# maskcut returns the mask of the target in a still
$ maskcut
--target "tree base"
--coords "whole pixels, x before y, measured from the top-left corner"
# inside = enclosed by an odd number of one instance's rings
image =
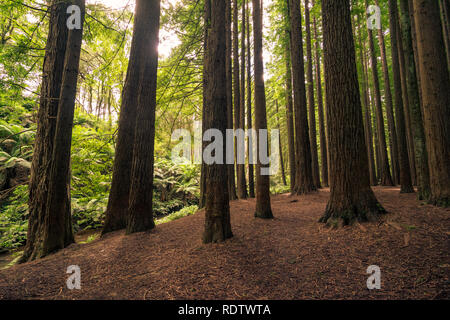
[[[415,193],[414,187],[412,186],[403,186],[402,184],[400,192],[401,194],[404,193]]]
[[[346,208],[342,207],[338,208],[334,208],[329,203],[327,206],[326,212],[319,220],[319,222],[324,223],[330,227],[337,228],[342,227],[348,225],[352,225],[356,222],[375,222],[379,221],[382,215],[388,212],[376,201],[376,202],[363,206],[354,206]]]
[[[446,208],[450,207],[450,197],[445,197],[433,198],[432,196],[428,202],[428,203],[435,206]]]
[[[223,219],[222,217],[218,217],[215,219],[208,219],[205,223],[205,229],[202,240],[204,244],[213,243],[223,242],[230,238],[234,237],[231,230],[231,225],[228,219]]]
[[[269,206],[268,210],[260,211],[255,211],[254,216],[255,218],[268,219],[273,219],[274,217],[271,209]]]

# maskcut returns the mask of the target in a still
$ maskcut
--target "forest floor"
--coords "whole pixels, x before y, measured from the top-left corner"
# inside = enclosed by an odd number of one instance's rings
[[[421,204],[416,199],[416,194],[399,194],[399,188],[375,187],[375,192],[380,202],[389,212],[381,222],[331,229],[317,222],[324,211],[329,195],[328,188],[306,196],[277,195],[272,198],[274,220],[260,220],[253,217],[255,199],[231,202],[231,215],[234,237],[224,243],[203,245],[201,241],[204,218],[203,212],[158,226],[150,232],[125,236],[124,231],[116,232],[86,244],[74,244],[59,252],[46,258],[0,271],[0,299],[450,299],[450,210]],[[71,265],[78,265],[81,270],[81,290],[68,290],[66,269]],[[381,290],[368,290],[366,282],[369,276],[366,272],[369,265],[378,265],[381,270]]]

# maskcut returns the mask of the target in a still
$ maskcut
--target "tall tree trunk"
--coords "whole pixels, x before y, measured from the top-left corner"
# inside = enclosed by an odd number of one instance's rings
[[[142,46],[142,50],[147,53],[143,67],[139,88],[139,93],[137,109],[137,117],[133,150],[133,159],[131,175],[131,181],[126,233],[129,234],[148,230],[154,228],[153,211],[153,183],[154,161],[155,118],[156,102],[157,76],[158,54],[157,48],[159,41],[160,13],[160,0],[137,0],[136,4],[137,9],[140,14],[136,16],[136,27],[143,31]]]
[[[399,164],[401,193],[410,193],[414,192],[412,185],[407,146],[407,142],[404,111],[400,70],[399,52],[397,39],[398,25],[398,14],[396,0],[389,0],[389,16],[391,40],[391,50],[394,85],[394,92],[396,119],[396,125],[399,153]]]
[[[245,31],[246,21],[245,0],[242,0],[242,25],[241,40],[241,78],[240,95],[239,124],[240,128],[245,130],[245,116],[246,110],[245,106],[246,100],[245,101],[246,83],[245,79],[246,71],[246,58]],[[247,198],[248,194],[247,191],[246,180],[245,167],[245,163],[239,164],[237,165],[240,167],[239,172],[238,182],[241,186],[242,198]],[[243,143],[242,149],[245,150],[245,140]]]
[[[345,225],[357,221],[377,220],[380,214],[386,212],[379,203],[370,187],[368,161],[364,136],[361,102],[359,92],[354,43],[353,39],[349,4],[348,0],[323,0],[322,5],[325,71],[327,110],[327,116],[330,138],[330,160],[331,178],[330,182],[331,196],[324,215],[319,221],[332,225]]]
[[[411,122],[411,118],[409,105],[410,105],[407,86],[407,81],[404,52],[403,48],[402,37],[403,37],[398,19],[397,20],[397,39],[400,71],[401,79],[401,83],[403,102],[403,108],[404,114],[406,135],[407,143],[408,157],[410,168],[411,180],[413,185],[417,185],[416,178],[415,158],[414,155],[415,152],[414,147],[414,141],[412,133]],[[398,14],[398,8],[397,11]]]
[[[321,169],[322,183],[324,187],[328,187],[328,170],[327,153],[327,149],[325,129],[325,122],[324,115],[322,86],[321,73],[321,69],[319,41],[318,36],[316,18],[315,16],[313,19],[314,36],[315,40],[315,61],[316,81],[318,105],[319,129],[320,140],[321,160]]]
[[[312,171],[312,163],[308,123],[304,65],[303,54],[301,16],[300,1],[294,0],[289,0],[291,31],[291,58],[293,74],[294,111],[295,119],[294,125],[295,129],[296,157],[296,176],[295,180],[296,184],[295,189],[295,194],[304,194],[316,190],[314,183]]]
[[[206,78],[204,92],[205,112],[203,115],[205,118],[206,130],[212,128],[220,130],[226,141],[227,113],[226,72],[226,40],[223,36],[226,31],[226,5],[225,1],[216,1],[206,0],[205,9],[206,12],[205,17],[210,19],[204,22],[207,29],[206,46],[204,65]],[[227,188],[223,188],[223,184],[227,185],[227,165],[214,163],[210,165],[206,165],[206,180],[205,225],[203,236],[203,243],[220,242],[232,237],[230,218],[229,197]],[[224,156],[226,153],[226,143],[222,146]]]
[[[442,29],[444,41],[444,43],[446,50],[447,63],[450,71],[450,16],[449,18],[450,12],[450,2],[447,0],[439,0],[440,9],[441,13]]]
[[[247,34],[246,32],[247,42],[247,127],[250,133],[253,127],[252,120],[252,91],[251,68],[251,56],[250,33],[250,19],[249,0],[248,0],[246,4],[247,17],[246,24]],[[248,165],[249,189],[249,198],[255,198],[254,173],[254,168],[253,164],[249,161]],[[254,142],[252,138],[254,138],[249,136],[248,141],[248,158],[250,161],[250,155],[254,156],[252,148]]]
[[[120,113],[115,156],[111,186],[105,219],[105,223],[102,234],[126,228],[127,222],[127,213],[129,205],[129,198],[131,182],[131,175],[133,159],[133,152],[130,147],[134,145],[135,137],[136,120],[141,70],[144,68],[145,59],[148,53],[144,51],[144,41],[147,31],[138,25],[136,21],[142,21],[146,17],[140,18],[143,13],[136,10],[137,6],[135,7],[135,17],[128,69],[124,87],[122,94],[122,103]]]
[[[307,91],[309,119],[309,131],[311,150],[312,171],[313,179],[314,184],[316,188],[321,188],[319,168],[318,158],[317,143],[316,116],[315,103],[314,90],[313,67],[312,49],[311,40],[311,26],[310,21],[309,0],[305,0],[305,21],[306,31],[307,75]]]
[[[364,103],[364,113],[365,119],[364,124],[365,140],[367,149],[369,169],[370,185],[377,185],[377,181],[376,177],[373,147],[372,126],[371,120],[370,103],[368,89],[367,61],[364,54],[366,50],[364,43],[362,40],[362,29],[360,26],[358,29],[359,47],[360,59],[362,67],[362,91],[364,95],[363,99]]]
[[[47,201],[47,190],[49,183],[49,170],[51,163],[53,151],[56,126],[56,120],[58,113],[59,100],[63,75],[65,56],[68,38],[68,29],[66,25],[68,3],[55,1],[50,2],[49,11],[49,28],[44,59],[41,89],[40,102],[37,118],[37,127],[29,188],[29,216],[27,236],[27,242],[22,256],[19,262],[25,262],[29,260],[33,260],[41,256],[41,250],[44,239],[44,231],[45,217]],[[67,237],[67,244],[74,241],[68,232]]]
[[[384,34],[381,25],[378,30],[378,34],[379,46],[381,55],[383,75],[384,79],[384,98],[386,105],[386,112],[388,123],[388,129],[390,136],[389,143],[390,141],[390,152],[392,167],[393,179],[395,184],[399,184],[399,170],[398,153],[397,136],[394,117],[392,96],[391,87],[391,83],[390,79],[385,46]],[[379,6],[379,2],[376,0],[376,5]]]
[[[378,140],[379,144],[380,162],[380,172],[381,184],[386,186],[390,186],[394,185],[390,171],[388,157],[387,152],[383,113],[382,106],[378,73],[377,62],[377,58],[375,54],[375,50],[373,37],[371,29],[368,29],[370,57],[372,71],[375,101],[376,110],[377,128]],[[366,0],[366,8],[368,3]]]
[[[426,146],[424,129],[423,125],[421,107],[418,84],[416,73],[416,68],[414,58],[414,53],[412,41],[412,33],[408,0],[400,0],[403,49],[404,49],[408,97],[409,95],[409,105],[411,116],[415,150],[415,161],[417,172],[418,196],[420,200],[428,200],[430,195],[430,181]]]
[[[231,10],[231,1],[226,1],[226,46],[227,44],[226,53],[226,71],[227,81],[226,85],[227,93],[227,129],[233,129],[233,96],[232,73],[232,42],[231,27],[232,23]],[[234,164],[228,164],[228,189],[230,200],[235,200],[237,199],[235,179],[235,173]]]
[[[239,58],[239,35],[238,12],[239,14],[238,5],[238,0],[234,0],[233,5],[233,71],[234,79],[233,83],[234,87],[234,115],[235,129],[242,129],[241,121],[241,98]],[[237,195],[239,199],[244,199],[248,196],[246,194],[245,179],[245,172],[243,172],[244,164],[239,164],[236,160],[236,164],[237,180]],[[242,150],[242,146],[238,145],[239,139],[235,138],[235,145],[236,159],[238,159],[237,154],[238,150]]]
[[[450,87],[449,72],[443,72],[442,62],[446,61],[442,30],[439,15],[439,9],[437,1],[417,0],[413,2],[414,8],[415,26],[421,26],[416,29],[419,65],[424,114],[424,125],[428,154],[431,193],[430,202],[437,205],[450,206],[450,117]]]
[[[270,197],[270,180],[269,176],[263,174],[262,169],[268,167],[262,163],[260,155],[264,150],[260,151],[260,141],[263,137],[262,134],[266,135],[265,139],[268,141],[267,132],[263,133],[267,128],[266,103],[264,77],[263,51],[262,40],[262,3],[258,0],[252,0],[253,8],[253,18],[254,60],[255,106],[255,126],[257,138],[255,142],[258,147],[256,170],[256,200],[255,217],[267,219],[273,218]],[[266,156],[268,152],[266,149]]]

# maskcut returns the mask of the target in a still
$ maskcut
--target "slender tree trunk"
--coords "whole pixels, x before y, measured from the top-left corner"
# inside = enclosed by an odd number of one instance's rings
[[[281,132],[280,134],[279,145],[277,146],[279,150],[280,163],[281,167],[282,180],[284,185],[286,186],[287,185],[285,172],[283,156],[281,140]],[[279,111],[278,100],[275,101],[276,107],[276,116],[277,128],[280,133],[281,131],[280,126],[279,115]]]
[[[390,171],[388,157],[387,152],[383,113],[382,106],[378,73],[377,62],[377,58],[375,54],[375,50],[373,37],[371,29],[368,29],[369,38],[370,56],[373,80],[376,110],[377,128],[378,140],[379,144],[381,184],[383,185],[390,186],[394,185]],[[366,1],[366,8],[368,2]]]
[[[137,0],[136,5],[140,14],[136,16],[136,26],[143,31],[142,50],[147,53],[142,72],[140,83],[137,110],[137,117],[133,150],[133,161],[131,175],[131,181],[127,225],[126,234],[145,231],[154,228],[153,211],[153,188],[154,154],[155,122],[157,78],[158,52],[160,17],[160,0]]]
[[[245,34],[246,17],[245,8],[245,0],[242,0],[242,22],[241,45],[241,75],[240,100],[239,127],[245,131],[245,101],[246,84],[245,80],[246,70],[246,57]],[[237,164],[240,168],[238,172],[239,173],[238,182],[241,186],[242,198],[247,198],[248,194],[247,191],[246,180],[245,167],[245,163]],[[242,143],[244,144],[242,147],[243,151],[245,148],[245,142]]]
[[[143,50],[144,46],[143,42],[146,37],[147,31],[141,28],[136,21],[142,21],[146,18],[138,19],[143,13],[135,10],[135,17],[128,69],[124,87],[122,94],[122,105],[120,110],[118,131],[115,156],[111,186],[105,219],[105,223],[102,234],[126,228],[127,222],[127,213],[129,205],[129,200],[131,181],[131,175],[133,159],[133,152],[131,148],[134,144],[135,138],[136,119],[141,71],[144,67],[145,58],[148,53]]]
[[[421,26],[416,28],[418,54],[424,114],[424,125],[428,154],[428,162],[430,174],[430,181],[431,193],[430,202],[436,205],[446,206],[450,205],[450,92],[449,72],[443,72],[442,62],[446,61],[442,30],[439,15],[439,9],[437,1],[413,0],[414,8],[415,26]]]
[[[320,140],[321,160],[321,169],[322,183],[324,187],[328,187],[328,170],[327,153],[327,149],[325,129],[325,123],[323,105],[322,83],[321,76],[320,54],[319,41],[317,32],[317,28],[316,17],[314,17],[313,20],[314,35],[315,41],[315,59],[316,81],[318,105],[319,129]]]
[[[260,150],[261,139],[268,141],[267,131],[264,133],[267,128],[266,103],[264,77],[263,51],[262,42],[262,3],[258,0],[252,0],[253,8],[253,18],[254,60],[255,106],[255,125],[258,149],[256,169],[256,200],[255,217],[267,219],[273,218],[270,197],[270,183],[269,176],[264,174],[263,169],[268,167],[261,162],[261,153],[268,154],[268,150]]]
[[[322,7],[324,42],[324,53],[327,109],[327,116],[330,138],[330,158],[331,178],[330,182],[331,196],[324,215],[319,221],[332,225],[343,225],[350,224],[355,221],[368,221],[378,220],[380,214],[386,212],[379,203],[370,187],[368,161],[364,136],[361,102],[359,92],[354,43],[353,39],[349,4],[348,0],[322,0]]]
[[[252,120],[252,95],[251,64],[251,56],[250,33],[250,19],[249,0],[248,0],[246,4],[247,17],[246,24],[247,31],[246,35],[247,39],[247,127],[250,133],[253,127]],[[249,187],[249,198],[255,198],[254,173],[254,168],[253,164],[249,161],[248,165]],[[252,147],[254,142],[251,136],[249,136],[248,141],[248,158],[250,161],[250,155],[254,156]]]
[[[43,67],[40,102],[37,118],[37,127],[29,188],[29,216],[27,236],[27,242],[22,256],[19,262],[24,262],[42,257],[43,253],[41,249],[44,241],[44,229],[47,200],[47,191],[50,177],[49,170],[51,165],[57,121],[60,94],[64,68],[65,56],[68,38],[68,29],[66,25],[67,17],[67,3],[55,1],[50,2],[49,11],[49,28]],[[66,235],[66,245],[74,241],[69,230]]]
[[[412,134],[411,121],[410,110],[409,105],[410,105],[407,86],[406,72],[404,52],[403,48],[402,37],[403,37],[398,19],[397,20],[397,38],[399,62],[401,79],[401,83],[403,102],[403,108],[404,114],[407,143],[408,159],[410,167],[411,180],[413,185],[417,185],[416,178],[415,160],[414,153],[415,153],[414,146],[414,140]]]
[[[395,184],[399,184],[399,170],[398,153],[397,136],[394,117],[392,97],[391,86],[391,81],[390,81],[385,44],[384,35],[382,27],[378,30],[378,34],[379,46],[381,55],[383,75],[384,79],[384,98],[386,105],[386,112],[388,123],[388,129],[390,137],[389,141],[390,143],[390,152],[392,167],[393,179]],[[376,0],[376,5],[379,5],[378,0]]]
[[[440,9],[441,13],[442,28],[444,43],[446,50],[447,63],[450,71],[450,16],[449,18],[450,12],[450,5],[449,0],[439,0]]]
[[[226,41],[227,49],[226,56],[226,71],[227,81],[226,85],[227,93],[227,129],[233,129],[233,96],[232,73],[232,43],[231,26],[232,22],[231,13],[231,1],[226,1]],[[237,199],[235,179],[235,173],[234,164],[228,164],[228,189],[230,200],[235,200]]]
[[[234,114],[235,130],[242,129],[241,120],[241,98],[239,58],[239,42],[238,5],[238,0],[234,0],[233,5],[233,71],[234,79],[233,83],[234,89]],[[239,199],[244,199],[247,197],[245,183],[245,172],[242,170],[244,166],[243,164],[238,164],[236,161],[237,183],[237,195]],[[236,137],[235,142],[235,146],[236,153],[240,150],[242,150],[242,146],[238,145],[239,141]],[[238,159],[236,154],[236,160]]]
[[[204,22],[207,29],[205,60],[205,74],[206,78],[204,91],[205,113],[203,116],[206,118],[206,130],[213,128],[219,130],[226,139],[227,113],[226,72],[226,40],[223,36],[226,31],[226,5],[225,1],[216,1],[206,0],[205,10],[207,11],[205,17],[210,19]],[[227,165],[214,163],[206,166],[205,227],[203,235],[203,242],[207,243],[224,241],[232,236],[230,218],[229,197],[227,188],[223,188],[223,184],[227,185]],[[222,146],[224,156],[226,153],[226,143]]]
[[[415,160],[417,171],[418,196],[420,200],[428,200],[430,195],[430,181],[426,146],[424,129],[423,125],[421,107],[418,84],[416,73],[416,68],[414,58],[414,52],[412,42],[411,24],[408,0],[400,0],[403,49],[404,49],[408,95],[409,97],[409,106],[411,114],[412,126],[414,140]]]
[[[307,90],[309,118],[309,131],[311,150],[312,171],[313,179],[314,184],[316,188],[321,188],[319,168],[318,158],[317,143],[316,116],[314,90],[313,67],[312,47],[311,42],[311,30],[309,4],[309,0],[305,0],[305,21],[306,31],[307,75]]]
[[[295,126],[296,160],[296,176],[295,180],[296,184],[295,189],[295,194],[304,194],[316,190],[314,183],[312,171],[312,163],[308,123],[304,65],[303,54],[301,16],[300,1],[294,0],[289,0],[291,29],[291,58],[293,74],[293,82]]]
[[[404,109],[402,93],[402,88],[400,70],[399,52],[397,39],[398,25],[398,14],[396,0],[389,0],[389,19],[390,23],[391,45],[392,62],[394,85],[394,92],[396,119],[396,125],[399,153],[399,164],[401,193],[410,193],[414,192],[412,185],[407,146],[407,140],[405,122]]]
[[[377,185],[377,181],[376,177],[375,168],[373,147],[372,128],[369,96],[368,91],[367,61],[366,61],[364,53],[366,49],[363,41],[362,40],[362,27],[358,28],[359,47],[360,59],[362,67],[362,90],[364,95],[363,99],[364,103],[364,113],[365,119],[364,124],[365,140],[366,144],[369,163],[369,167],[370,185]]]

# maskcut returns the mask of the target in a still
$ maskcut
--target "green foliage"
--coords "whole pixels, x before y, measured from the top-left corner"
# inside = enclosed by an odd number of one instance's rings
[[[186,207],[165,217],[161,219],[156,220],[156,225],[160,224],[165,223],[176,220],[183,217],[192,215],[198,211],[198,206],[194,205],[191,206],[187,207]]]

